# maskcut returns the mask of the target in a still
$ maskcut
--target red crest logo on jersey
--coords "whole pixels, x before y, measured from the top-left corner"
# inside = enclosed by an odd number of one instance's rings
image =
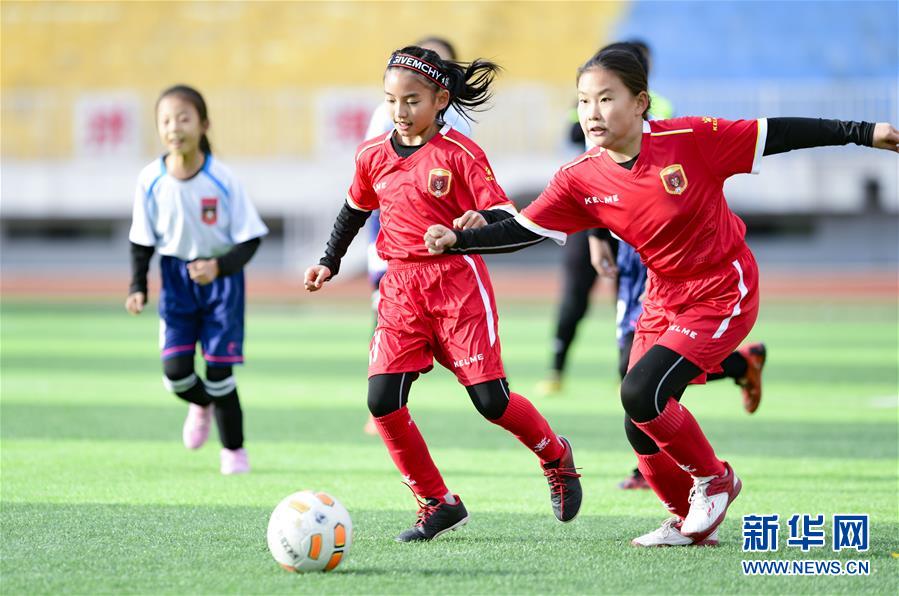
[[[452,175],[451,172],[445,169],[436,168],[431,170],[430,169],[428,181],[428,191],[433,195],[439,199],[449,193]]]
[[[218,199],[214,197],[210,198],[201,198],[201,218],[204,223],[208,225],[214,225],[217,221],[217,211]]]
[[[660,176],[666,191],[670,194],[680,195],[686,190],[688,183],[683,167],[679,164],[675,164],[663,168],[660,172]]]

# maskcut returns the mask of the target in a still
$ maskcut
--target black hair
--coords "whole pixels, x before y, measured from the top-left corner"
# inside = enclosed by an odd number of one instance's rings
[[[448,106],[439,113],[438,120],[442,122],[446,110],[451,104],[460,115],[467,120],[472,121],[471,112],[479,112],[485,110],[481,106],[491,99],[492,95],[490,88],[497,74],[502,70],[500,66],[490,61],[477,59],[469,63],[458,62],[454,60],[442,60],[436,52],[416,46],[408,46],[394,52],[410,55],[429,63],[447,75],[447,87],[450,97]],[[414,73],[437,92],[442,88],[432,80],[422,75]]]
[[[641,46],[634,42],[629,41],[625,42],[615,42],[601,48],[597,53],[609,50],[622,50],[632,52],[646,72],[648,78],[650,67],[648,56],[641,48]]]
[[[157,110],[162,99],[168,96],[176,95],[184,99],[193,105],[197,110],[200,120],[204,123],[208,121],[207,108],[206,103],[202,95],[195,89],[187,85],[179,84],[168,88],[162,92],[157,100],[156,105]],[[205,154],[212,154],[211,145],[206,134],[203,133],[199,142],[199,148]]]
[[[644,56],[648,61],[651,57],[652,52],[648,43],[642,39],[638,38],[632,38],[626,42],[636,47]]]
[[[455,48],[451,42],[444,38],[435,36],[428,36],[417,41],[414,45],[419,46],[438,44],[443,46],[446,50],[450,60],[457,60],[457,54]]]
[[[589,70],[599,68],[614,72],[628,89],[635,97],[644,91],[647,95],[647,106],[643,113],[643,119],[647,121],[651,106],[651,101],[648,90],[648,77],[644,59],[640,59],[642,55],[636,47],[630,44],[625,44],[630,47],[610,47],[604,48],[595,54],[580,67],[577,72],[577,81],[579,81],[582,75]]]

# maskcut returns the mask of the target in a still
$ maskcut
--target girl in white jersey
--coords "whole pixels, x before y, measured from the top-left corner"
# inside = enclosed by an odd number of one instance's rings
[[[139,315],[147,301],[147,272],[154,249],[159,251],[162,282],[159,304],[161,346],[165,387],[190,404],[183,429],[183,442],[188,449],[197,449],[206,442],[214,413],[222,445],[220,460],[222,474],[246,473],[250,469],[243,443],[243,417],[231,366],[243,363],[245,284],[243,270],[268,230],[231,170],[213,157],[206,133],[209,126],[205,101],[197,90],[180,84],[163,91],[156,105],[157,130],[167,153],[147,165],[140,174],[135,192],[131,232],[132,280],[125,307],[130,314]],[[199,379],[194,370],[194,353],[199,341],[206,364],[206,380]]]

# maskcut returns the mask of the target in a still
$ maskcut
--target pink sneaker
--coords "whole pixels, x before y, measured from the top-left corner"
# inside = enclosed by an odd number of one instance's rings
[[[234,450],[224,448],[220,450],[221,473],[225,475],[230,475],[247,473],[250,471],[250,467],[245,449],[241,448]]]
[[[190,404],[187,416],[184,423],[182,436],[185,447],[189,449],[199,449],[206,441],[210,431],[213,408],[211,404],[207,406],[200,406],[196,404]]]

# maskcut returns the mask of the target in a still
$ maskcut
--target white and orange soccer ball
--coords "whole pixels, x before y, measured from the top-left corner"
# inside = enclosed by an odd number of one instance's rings
[[[352,542],[352,522],[348,512],[335,498],[323,492],[301,491],[287,496],[276,506],[270,517],[267,532],[267,543],[273,557],[285,570],[298,573],[333,570],[346,558]]]

